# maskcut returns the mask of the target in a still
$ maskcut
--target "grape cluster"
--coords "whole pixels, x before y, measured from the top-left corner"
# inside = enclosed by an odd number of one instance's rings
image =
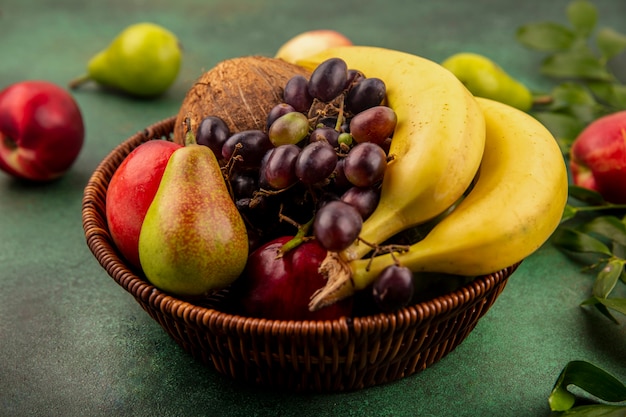
[[[390,158],[389,148],[397,120],[395,112],[385,104],[386,86],[379,78],[368,78],[359,70],[349,69],[343,59],[331,58],[320,64],[312,73],[308,80],[303,76],[297,75],[288,80],[284,88],[283,101],[269,111],[265,130],[248,130],[231,134],[225,122],[218,117],[210,116],[202,120],[196,132],[196,142],[212,149],[222,166],[232,197],[247,223],[251,248],[286,234],[294,234],[294,226],[306,226],[324,248],[331,251],[341,251],[357,239],[364,220],[376,209],[380,196],[380,185]]]

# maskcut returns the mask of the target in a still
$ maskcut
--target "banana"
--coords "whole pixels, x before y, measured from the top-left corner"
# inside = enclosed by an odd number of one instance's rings
[[[394,158],[388,165],[383,180],[380,200],[377,208],[363,224],[359,239],[371,244],[378,244],[401,231],[434,218],[453,204],[461,196],[471,183],[478,169],[483,152],[485,139],[485,126],[482,114],[469,90],[450,72],[436,63],[414,55],[384,48],[361,46],[334,47],[297,63],[311,70],[328,58],[338,57],[344,60],[350,68],[356,68],[367,76],[381,78],[387,86],[387,103],[396,113],[398,121],[389,152]],[[361,258],[371,251],[371,247],[358,240],[340,254],[348,260]]]
[[[410,246],[406,252],[377,256],[371,259],[361,259],[345,263],[338,256],[326,266],[329,282],[311,299],[310,308],[314,310],[348,296],[372,283],[384,268],[396,262],[416,272],[425,271],[470,276],[488,274],[519,262],[537,250],[550,236],[559,224],[567,200],[568,180],[565,162],[555,139],[541,123],[526,113],[504,104],[487,99],[476,98],[484,114],[486,122],[486,142],[478,179],[470,193],[420,241]]]

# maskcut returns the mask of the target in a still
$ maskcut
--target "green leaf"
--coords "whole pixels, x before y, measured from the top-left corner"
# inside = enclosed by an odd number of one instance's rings
[[[539,111],[532,114],[533,116],[543,124],[552,134],[556,138],[560,145],[564,154],[567,154],[572,143],[586,125],[578,118],[570,114],[560,113],[549,111]]]
[[[602,216],[595,218],[581,226],[580,229],[582,232],[595,233],[608,238],[622,245],[626,245],[626,225],[618,218],[614,216]]]
[[[566,12],[568,19],[574,28],[581,36],[588,37],[592,32],[596,25],[598,18],[598,13],[596,7],[590,2],[586,0],[574,0],[567,7]]]
[[[601,303],[601,300],[596,297],[591,297],[581,302],[580,306],[593,306],[603,315],[614,323],[619,324],[618,320],[612,315],[610,311],[605,305]]]
[[[624,417],[626,414],[626,406],[621,406],[598,404],[586,405],[572,408],[562,413],[556,414],[560,417]]]
[[[588,83],[588,86],[593,95],[600,101],[611,107],[611,108],[604,111],[604,115],[614,111],[626,109],[626,85],[604,81],[594,81]]]
[[[551,107],[554,110],[565,109],[574,105],[593,105],[597,102],[588,89],[579,83],[569,82],[565,82],[555,87],[551,92],[553,101]]]
[[[566,51],[573,43],[576,37],[574,33],[568,28],[562,25],[552,22],[539,22],[524,25],[518,28],[516,32],[516,37],[517,41],[528,48],[546,52]]]
[[[565,250],[581,253],[597,253],[610,256],[613,254],[608,247],[601,241],[591,236],[573,229],[564,227],[559,227],[554,235],[554,244]]]
[[[622,314],[626,315],[626,298],[599,298],[598,301],[603,305],[611,309],[619,312]]]
[[[604,299],[608,297],[617,283],[624,269],[624,261],[619,259],[611,259],[598,273],[594,282],[593,291],[593,295],[599,299]]]
[[[617,403],[626,400],[626,386],[612,375],[600,368],[586,361],[571,361],[563,369],[556,382],[548,399],[549,404],[552,411],[565,411],[570,409],[575,405],[576,397],[572,393],[567,390],[568,386],[574,385],[586,392],[599,399],[604,401]]]
[[[564,209],[561,220],[561,224],[562,223],[575,217],[575,216],[578,212],[579,211],[575,207],[568,204],[567,204]]]
[[[576,199],[589,205],[599,206],[603,206],[608,204],[604,199],[598,192],[582,187],[571,184],[568,187],[568,191],[569,197]]]
[[[596,37],[596,43],[601,53],[604,60],[608,60],[618,55],[626,49],[626,36],[610,28],[604,28],[599,30]]]
[[[541,66],[541,72],[545,75],[557,78],[575,78],[591,80],[600,80],[609,81],[613,80],[613,76],[607,70],[605,66],[599,59],[590,54],[584,54],[577,51],[566,51],[556,53],[547,57],[543,62]]]

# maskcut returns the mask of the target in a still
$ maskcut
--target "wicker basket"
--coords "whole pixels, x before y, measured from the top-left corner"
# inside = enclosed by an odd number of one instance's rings
[[[382,314],[329,321],[277,321],[245,317],[227,313],[227,290],[215,295],[200,305],[181,300],[158,290],[128,267],[117,251],[108,232],[105,213],[105,203],[108,184],[114,172],[128,153],[145,141],[160,138],[171,138],[175,117],[159,122],[132,136],[111,152],[98,166],[85,189],[82,207],[82,218],[87,244],[101,265],[114,280],[134,297],[142,307],[184,350],[203,363],[212,366],[219,372],[236,380],[264,386],[298,391],[329,392],[350,391],[394,381],[425,369],[445,356],[463,341],[494,302],[519,264],[477,279],[455,291],[389,314]]]

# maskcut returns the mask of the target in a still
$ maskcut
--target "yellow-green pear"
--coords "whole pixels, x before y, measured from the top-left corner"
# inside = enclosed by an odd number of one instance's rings
[[[465,52],[460,52],[449,57],[440,64],[452,72],[468,89],[474,96],[487,98],[513,106],[523,111],[527,111],[532,107],[533,99],[532,94],[526,86],[511,76],[501,67],[490,59],[480,54]]]
[[[182,296],[199,296],[211,290],[224,288],[235,281],[243,271],[248,258],[248,238],[245,224],[230,195],[214,153],[206,146],[191,143],[171,153],[156,194],[148,209],[141,228],[139,239],[139,259],[146,278],[156,287],[166,292]]]
[[[69,84],[70,88],[75,88],[90,80],[104,86],[122,91],[131,95],[142,97],[151,97],[159,95],[166,91],[173,83],[178,75],[182,60],[182,52],[179,40],[172,32],[156,24],[150,23],[137,23],[126,28],[104,49],[91,58],[87,65],[87,73],[73,80]]]

